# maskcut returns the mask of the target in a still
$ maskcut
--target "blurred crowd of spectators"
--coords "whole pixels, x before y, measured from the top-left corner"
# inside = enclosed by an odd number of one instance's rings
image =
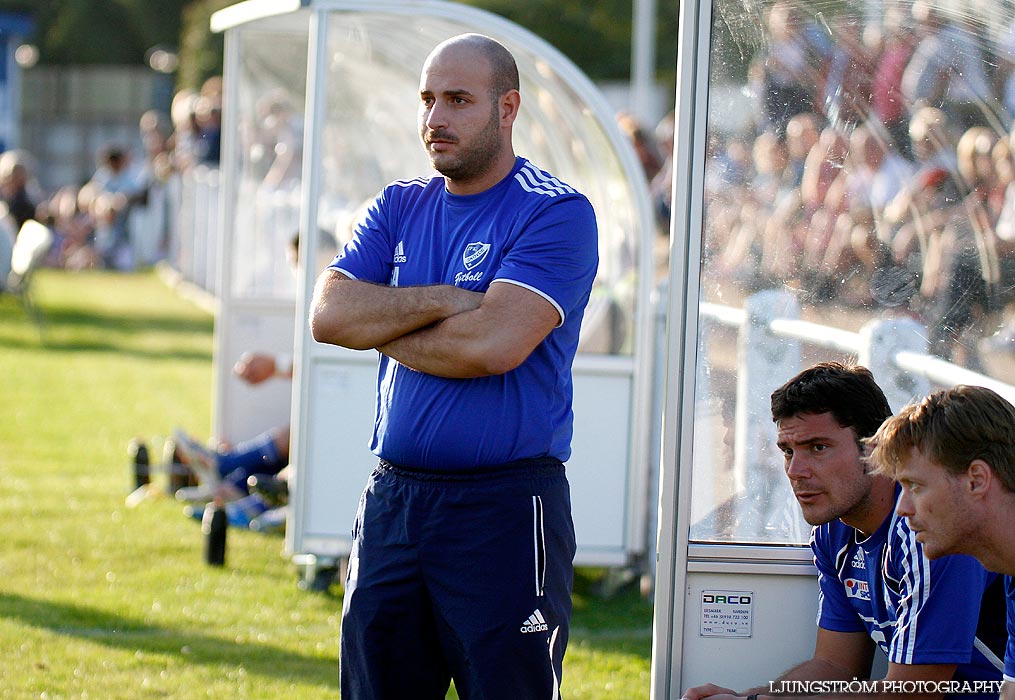
[[[1015,348],[1015,320],[1004,326],[1005,308],[1015,309],[1015,128],[1015,30],[999,31],[992,38],[964,20],[961,25],[922,0],[908,6],[886,5],[878,18],[844,14],[826,19],[797,2],[777,0],[764,11],[764,40],[747,60],[745,93],[753,101],[746,127],[730,130],[710,126],[705,178],[706,227],[703,262],[709,283],[745,293],[773,287],[794,289],[807,304],[831,303],[876,314],[888,310],[914,315],[927,326],[932,352],[977,369],[979,341],[992,334],[999,347]],[[155,262],[170,253],[164,187],[174,174],[201,164],[218,165],[220,137],[221,80],[215,78],[198,90],[177,93],[169,117],[149,111],[140,122],[143,151],[136,160],[127,148],[112,143],[102,151],[94,176],[84,184],[67,185],[46,197],[33,186],[31,156],[18,151],[0,155],[0,191],[14,229],[29,215],[49,225],[57,236],[48,263],[69,268],[103,267],[124,270]],[[282,95],[265,95],[240,135],[248,164],[265,183],[275,187],[298,176],[301,148],[299,124]],[[661,241],[669,231],[674,115],[668,114],[652,131],[622,113],[617,122],[636,148],[654,199]]]
[[[54,234],[54,243],[45,264],[69,269],[103,268],[127,271],[153,264],[169,255],[169,227],[172,217],[171,176],[201,164],[217,167],[220,153],[222,82],[218,77],[207,80],[199,91],[183,90],[174,96],[170,115],[148,110],[139,122],[140,153],[135,153],[127,144],[107,143],[97,155],[96,169],[86,183],[68,183],[50,194],[42,191],[36,178],[38,164],[32,154],[20,149],[0,154],[0,198],[7,211],[0,204],[0,234],[15,238],[25,220],[34,219],[48,226]]]
[[[703,279],[730,281],[744,293],[766,288],[793,288],[809,304],[827,303],[878,313],[888,310],[914,315],[927,326],[932,353],[980,369],[980,342],[1003,322],[1004,308],[1012,306],[1015,275],[1015,172],[1012,155],[1015,144],[1015,36],[1008,30],[996,44],[921,2],[914,3],[911,16],[894,15],[890,6],[883,18],[865,24],[852,17],[821,26],[792,3],[778,1],[767,11],[768,40],[749,65],[748,90],[758,108],[746,130],[722,133],[711,129],[706,174],[706,243]],[[1015,334],[1004,328],[990,341],[1005,349],[1015,348]]]

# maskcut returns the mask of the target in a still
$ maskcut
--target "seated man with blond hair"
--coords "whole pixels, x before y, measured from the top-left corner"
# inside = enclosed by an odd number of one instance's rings
[[[907,519],[926,555],[933,560],[949,554],[967,554],[975,557],[988,569],[1006,574],[1005,583],[1007,601],[1008,643],[1005,651],[1002,699],[1015,699],[1015,587],[1011,578],[1015,573],[1015,445],[1015,406],[986,387],[961,385],[932,394],[916,404],[909,405],[885,422],[872,439],[873,448],[869,461],[881,473],[897,479],[902,489],[896,512]]]

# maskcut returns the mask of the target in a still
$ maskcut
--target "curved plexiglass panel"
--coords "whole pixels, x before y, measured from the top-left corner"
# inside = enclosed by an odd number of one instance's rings
[[[400,16],[385,12],[335,12],[328,14],[327,82],[318,224],[340,243],[345,241],[356,212],[390,181],[432,173],[419,141],[416,120],[419,72],[426,57],[437,42],[460,33],[476,30],[474,25],[439,16]],[[600,230],[600,267],[592,303],[586,317],[581,351],[631,354],[638,285],[639,228],[638,199],[615,148],[601,121],[569,82],[529,47],[513,43],[510,37],[495,36],[511,49],[518,63],[521,80],[522,106],[514,133],[516,151],[586,194],[596,209]]]
[[[345,241],[358,208],[390,181],[432,172],[417,137],[416,116],[419,71],[427,54],[441,39],[476,29],[468,20],[448,17],[463,13],[393,5],[365,11],[337,3],[321,3],[329,27],[325,69],[326,103],[322,140],[318,227],[323,233],[317,259],[324,261]],[[237,88],[238,143],[230,169],[236,173],[234,231],[237,255],[233,261],[232,292],[236,297],[292,299],[294,280],[286,254],[298,227],[304,118],[311,11],[304,10],[251,22],[234,33],[240,54]],[[616,134],[608,134],[603,113],[594,111],[572,83],[573,76],[563,75],[531,46],[497,35],[515,53],[521,77],[522,110],[515,132],[515,151],[587,194],[596,210],[600,229],[601,264],[579,351],[630,355],[634,349],[634,322],[637,314],[641,228],[652,224],[652,214],[639,211],[650,207],[645,182],[631,183],[641,172],[624,165],[624,157],[635,163],[633,154],[618,155]]]
[[[895,409],[948,375],[948,363],[1008,382],[1015,380],[1015,326],[1010,319],[1015,293],[1015,189],[1012,156],[1015,95],[1013,4],[1001,0],[903,1],[890,3],[717,0],[712,7],[707,143],[704,182],[698,377],[692,540],[803,544],[808,533],[783,473],[767,402],[772,390],[815,361],[858,359],[872,368]]]
[[[295,300],[296,290],[292,244],[299,227],[300,196],[308,41],[308,16],[287,18],[287,27],[246,28],[234,34],[240,56],[235,77],[237,98],[231,118],[236,125],[232,164],[222,164],[236,174],[233,226],[232,295],[237,298]]]

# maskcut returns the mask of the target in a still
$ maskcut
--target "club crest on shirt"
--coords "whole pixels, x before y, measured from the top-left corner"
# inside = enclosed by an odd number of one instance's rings
[[[463,262],[467,270],[471,270],[484,261],[492,246],[488,243],[477,242],[473,242],[466,245],[463,255]]]
[[[843,581],[847,597],[856,598],[863,600],[870,600],[869,586],[867,581],[852,578],[848,578]]]

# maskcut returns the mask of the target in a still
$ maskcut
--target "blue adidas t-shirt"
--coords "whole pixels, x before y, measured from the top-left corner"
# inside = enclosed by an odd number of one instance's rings
[[[380,359],[372,451],[385,460],[423,470],[456,471],[539,456],[568,460],[572,433],[572,391],[571,372],[581,321],[598,265],[597,229],[593,209],[585,196],[519,157],[510,175],[489,190],[471,196],[447,193],[443,176],[393,182],[385,188],[357,224],[353,237],[329,266],[353,279],[394,286],[449,284],[484,293],[494,281],[519,285],[540,295],[556,307],[562,321],[519,367],[503,375],[465,379],[449,379],[414,371],[383,355]]]
[[[842,632],[866,631],[894,664],[957,664],[954,681],[1001,680],[1005,633],[1002,614],[1003,583],[1000,575],[988,572],[972,557],[956,555],[929,561],[905,520],[893,511],[876,533],[862,540],[860,532],[838,520],[813,528],[811,543],[819,579],[819,601],[817,623],[821,628]],[[996,697],[996,693],[980,696],[966,694],[960,697]],[[896,485],[896,502],[901,491]]]

